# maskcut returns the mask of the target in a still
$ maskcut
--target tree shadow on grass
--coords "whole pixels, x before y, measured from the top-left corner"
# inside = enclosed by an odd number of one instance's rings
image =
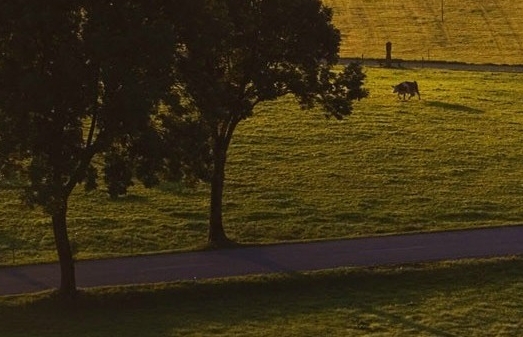
[[[53,335],[98,336],[186,334],[210,334],[214,331],[233,332],[243,328],[253,329],[253,334],[268,333],[264,327],[270,324],[280,324],[276,328],[286,329],[288,322],[297,322],[292,331],[312,331],[306,320],[317,316],[315,332],[328,324],[331,331],[357,330],[357,335],[405,331],[426,335],[445,337],[457,337],[459,328],[456,323],[450,328],[440,325],[422,303],[443,295],[450,299],[458,297],[472,305],[483,298],[471,299],[461,298],[462,294],[478,288],[488,292],[505,285],[513,285],[501,300],[517,291],[517,285],[523,275],[523,260],[519,257],[471,262],[411,265],[400,268],[352,269],[307,274],[283,273],[270,276],[249,277],[216,281],[190,281],[171,284],[112,288],[81,292],[75,303],[65,303],[52,294],[46,293],[19,300],[15,298],[0,300],[0,313],[3,335],[28,335],[49,336]],[[327,315],[339,316],[331,320]],[[453,314],[445,316],[450,319]]]
[[[370,306],[365,305],[361,305],[360,309],[364,312],[369,313],[382,318],[394,324],[413,330],[420,332],[424,332],[428,333],[433,336],[450,337],[457,337],[457,335],[445,331],[414,320],[397,315],[389,313],[383,310],[374,308]]]
[[[426,104],[427,106],[439,108],[446,110],[450,110],[459,112],[474,113],[482,113],[486,112],[484,110],[466,106],[465,105],[450,103],[438,101],[427,101]]]

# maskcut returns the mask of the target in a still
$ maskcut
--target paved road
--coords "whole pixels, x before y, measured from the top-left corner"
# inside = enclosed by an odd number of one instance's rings
[[[431,68],[453,70],[475,71],[498,72],[508,72],[519,73],[523,72],[523,65],[482,64],[478,64],[458,62],[428,61],[404,60],[394,60],[391,66],[398,68]],[[366,66],[377,67],[382,66],[384,62],[383,60],[373,59],[343,58],[340,61],[341,64],[346,64],[350,62],[359,62]]]
[[[90,287],[168,282],[186,280],[224,277],[268,273],[287,273],[335,268],[339,267],[389,265],[421,262],[514,255],[523,254],[523,225],[505,227],[430,233],[316,242],[274,245],[221,250],[97,260],[79,261],[76,266],[78,287]],[[5,268],[0,268],[0,296],[41,291],[56,288],[59,284],[59,268],[57,264],[46,264]]]

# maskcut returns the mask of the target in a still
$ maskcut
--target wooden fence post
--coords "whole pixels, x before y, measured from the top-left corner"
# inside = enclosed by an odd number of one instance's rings
[[[385,66],[390,68],[392,65],[392,44],[390,41],[386,43],[386,55]]]

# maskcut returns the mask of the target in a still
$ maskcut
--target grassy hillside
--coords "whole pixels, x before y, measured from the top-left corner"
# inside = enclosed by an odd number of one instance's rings
[[[519,103],[523,93],[523,74],[451,71],[423,69],[414,70],[367,68],[367,86],[371,91],[371,97],[357,104],[353,115],[342,121],[324,119],[319,111],[301,112],[290,98],[260,106],[253,118],[240,124],[230,151],[225,194],[225,227],[231,238],[243,242],[260,243],[424,231],[523,223],[523,106]],[[202,185],[191,191],[167,184],[148,191],[137,185],[126,198],[111,202],[102,190],[85,195],[79,188],[70,203],[69,218],[71,237],[77,247],[79,258],[198,248],[206,242],[208,202],[208,186]],[[55,260],[51,222],[37,210],[26,212],[18,201],[16,188],[3,182],[0,189],[0,264]],[[405,79],[418,79],[423,100],[400,101],[391,91],[390,85]]]
[[[324,2],[335,9],[335,22],[343,36],[343,43],[341,47],[341,55],[349,57],[385,58],[385,43],[389,41],[393,42],[393,57],[402,59],[459,61],[473,63],[523,64],[523,2],[514,0],[497,0],[487,1],[465,0],[404,0],[400,1],[382,0],[325,0]]]

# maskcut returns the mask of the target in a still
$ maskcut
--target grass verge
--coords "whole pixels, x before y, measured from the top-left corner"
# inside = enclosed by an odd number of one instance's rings
[[[117,336],[307,336],[315,335],[350,336],[519,336],[523,333],[521,293],[523,289],[523,260],[520,256],[511,258],[438,263],[370,269],[351,268],[303,274],[260,276],[154,286],[99,289],[86,291],[74,306],[61,303],[51,294],[0,298],[0,335],[4,337]]]

